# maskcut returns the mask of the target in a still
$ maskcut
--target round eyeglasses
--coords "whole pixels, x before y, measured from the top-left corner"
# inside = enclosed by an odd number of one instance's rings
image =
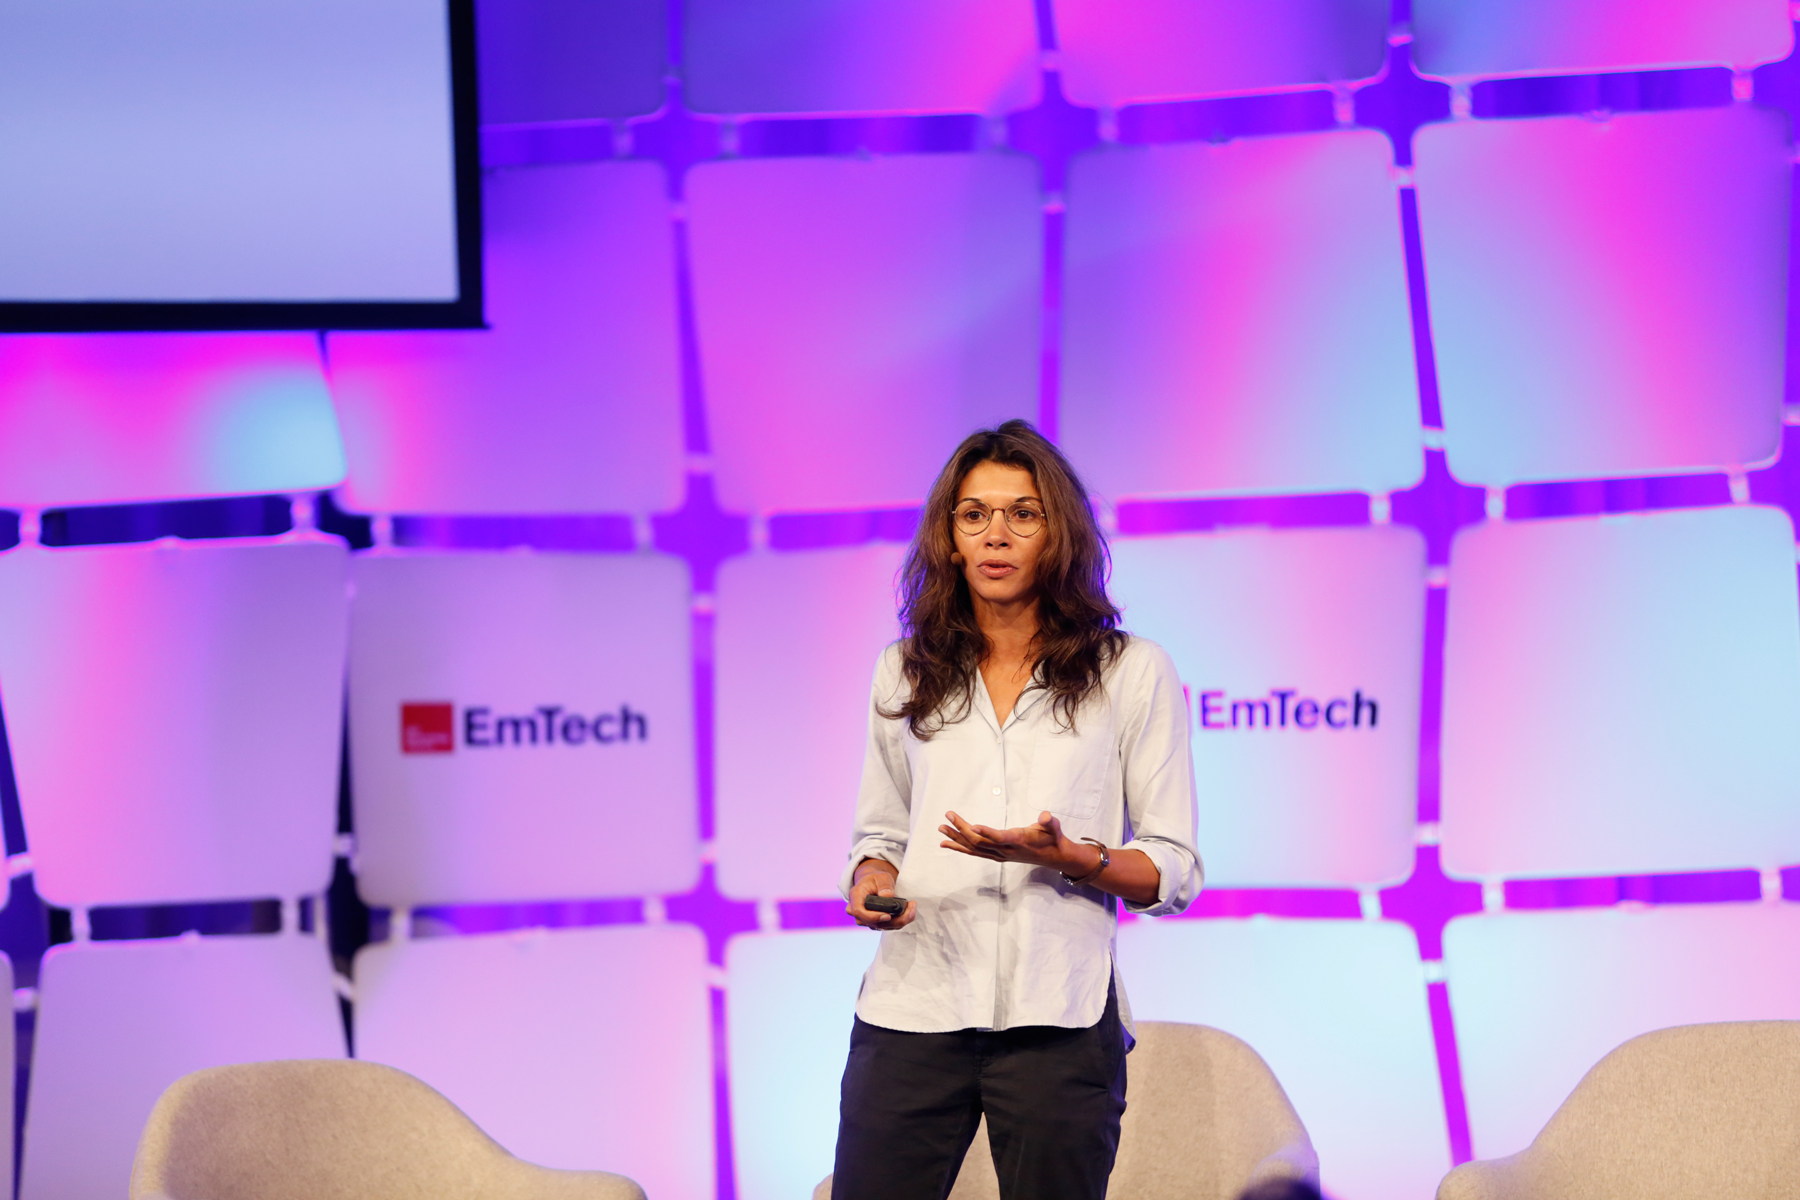
[[[958,531],[969,536],[980,536],[990,528],[995,512],[1000,512],[1008,529],[1019,538],[1031,538],[1041,531],[1046,521],[1042,508],[1033,502],[1019,501],[997,510],[977,500],[965,500],[953,511],[953,524]]]

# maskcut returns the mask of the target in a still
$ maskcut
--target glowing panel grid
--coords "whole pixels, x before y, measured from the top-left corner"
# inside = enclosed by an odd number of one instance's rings
[[[1656,67],[1728,66],[1741,70],[1788,57],[1793,47],[1791,7],[1785,0],[1613,0],[1511,0],[1501,5],[1480,0],[1413,0],[1413,59],[1422,75],[1443,78],[1577,74]]]
[[[401,553],[358,556],[352,567],[356,588],[350,644],[349,709],[360,893],[372,905],[472,903],[674,893],[693,887],[698,869],[688,576],[684,562],[664,555]]]
[[[683,447],[679,395],[674,246],[661,166],[652,162],[607,162],[494,170],[486,175],[484,204],[487,330],[331,334],[328,342],[332,383],[343,421],[350,466],[343,498],[355,510],[388,513],[554,513],[664,510],[680,503]]]
[[[867,744],[871,686],[879,653],[898,636],[894,586],[905,548],[895,544],[795,553],[762,553],[728,560],[719,572],[716,611],[716,748],[719,887],[728,895],[752,898],[832,896],[850,846],[850,822]],[[797,755],[791,740],[768,736],[772,712],[793,728],[807,731],[808,751]]]
[[[1800,706],[1800,607],[1795,588],[1793,527],[1785,511],[1759,506],[1734,507],[1478,525],[1459,532],[1452,554],[1445,651],[1442,831],[1445,870],[1458,877],[1587,876],[1782,865],[1800,859],[1800,806],[1794,802],[1800,751],[1791,723]]]
[[[52,948],[43,959],[32,1058],[31,1088],[23,1138],[21,1196],[29,1200],[112,1200],[126,1192],[140,1133],[160,1093],[187,1073],[215,1066],[283,1059],[343,1058],[344,1035],[327,947],[311,936],[267,935],[70,944]]]
[[[665,0],[614,0],[600,5],[583,0],[482,0],[476,6],[482,122],[489,124],[541,123],[630,117],[651,113],[663,103],[668,65],[668,21]]]
[[[688,177],[695,302],[720,502],[735,511],[864,509],[918,502],[951,447],[973,428],[1036,412],[1042,253],[1036,166],[1030,158],[998,154],[790,158],[702,163]]]
[[[1090,487],[1107,496],[1204,493],[1387,492],[1413,486],[1424,467],[1398,196],[1388,139],[1377,131],[1346,131],[1109,150],[1075,159],[1068,190],[1061,430]]]
[[[1072,102],[1113,109],[1128,103],[1274,91],[1367,79],[1380,72],[1387,56],[1388,6],[1385,0],[1266,0],[1248,5],[1226,0],[1152,0],[1122,5],[1101,0],[1053,0],[1064,87]]]
[[[1113,543],[1113,593],[1124,608],[1125,626],[1168,649],[1188,691],[1203,855],[1209,886],[1364,885],[1401,882],[1412,871],[1417,782],[1417,751],[1425,586],[1425,546],[1416,530],[1397,526],[1361,527],[1119,539]]]
[[[727,1023],[737,1196],[742,1200],[786,1200],[806,1196],[833,1168],[841,1080],[862,976],[872,960],[877,940],[864,929],[756,934],[734,938],[727,946],[728,997]]]
[[[1451,1164],[1424,980],[1413,930],[1396,922],[1275,920],[1263,917],[1246,920],[1136,921],[1120,927],[1117,957],[1135,1018],[1208,1024],[1243,1039],[1264,1058],[1292,1102],[1317,1149],[1325,1191],[1344,1200],[1427,1200]]]
[[[0,678],[23,818],[33,857],[35,888],[50,903],[72,907],[299,896],[323,890],[332,873],[347,619],[347,550],[340,540],[315,534],[268,542],[225,540],[61,549],[25,546],[0,556]]]
[[[629,1175],[653,1195],[674,1200],[705,1200],[713,1195],[714,1153],[710,1020],[704,937],[688,925],[638,926],[389,941],[364,947],[356,956],[356,1057],[404,1069],[439,1090],[507,1150],[529,1161],[556,1168],[606,1170]]]
[[[0,503],[25,508],[145,501],[192,496],[298,492],[332,487],[344,477],[345,457],[314,334],[90,334],[0,337]]]
[[[735,0],[687,0],[684,10],[686,100],[696,111],[739,114],[784,113],[971,112],[997,114],[1035,104],[1039,85],[1037,24],[1030,0],[912,0],[902,5],[868,4],[861,0],[780,0],[748,6]]]
[[[842,1067],[842,1042],[832,1040],[835,1035],[820,1037],[819,1030],[831,1030],[833,1021],[840,1021],[847,1031],[850,1006],[853,1001],[855,986],[850,980],[859,974],[873,947],[873,939],[864,939],[859,932],[846,931],[841,933],[788,933],[777,936],[760,936],[732,939],[727,957],[733,968],[731,987],[732,1057],[732,1118],[736,1131],[739,1189],[744,1195],[803,1194],[829,1166],[830,1132],[834,1125],[836,1079]],[[1283,977],[1265,988],[1284,999],[1320,994],[1334,995],[1332,987],[1338,977],[1327,970],[1326,977],[1330,982],[1321,987],[1320,978],[1313,969],[1319,962],[1330,962],[1330,956],[1311,952],[1304,949],[1284,948],[1275,958],[1293,960],[1310,968],[1305,976]],[[1223,964],[1218,977],[1225,985],[1250,997],[1249,1001],[1237,1001],[1219,1008],[1221,1012],[1254,1003],[1266,978],[1254,972],[1231,972],[1232,965],[1240,960],[1226,953],[1215,960]],[[753,445],[741,451],[752,463],[766,453],[775,453],[781,448],[764,443],[775,440],[769,432],[755,427],[756,409],[753,404],[737,437],[743,437],[742,429],[749,429]],[[779,942],[783,951],[791,947],[795,951],[791,959],[774,951],[758,956],[767,960],[760,976],[762,984],[758,984],[749,970],[739,970],[740,963],[751,960],[749,955],[739,958],[740,947],[773,946]],[[1139,1017],[1159,1017],[1167,1013],[1146,1011],[1145,999],[1154,1000],[1160,984],[1147,976],[1143,989],[1139,987],[1139,971],[1128,964],[1129,977],[1133,984],[1133,996],[1138,999]],[[1397,1011],[1402,1012],[1410,1022],[1414,999],[1411,990],[1397,989],[1381,1003],[1384,1023]],[[724,771],[721,769],[721,810],[719,816],[721,835],[720,879],[725,882],[728,874],[728,860],[725,854],[725,829],[731,810],[724,800]],[[1352,1019],[1346,1022],[1343,1030],[1329,1035],[1333,1052],[1367,1035]],[[1172,928],[1179,932],[1184,931],[1189,923],[1170,924],[1144,922],[1127,928],[1124,944],[1129,945],[1135,933],[1156,934]],[[1379,1095],[1392,1095],[1395,1088],[1385,1083],[1369,1084],[1366,1078],[1357,1077],[1355,1089],[1335,1085],[1338,1092],[1360,1096],[1371,1091]],[[529,455],[521,455],[517,463],[488,471],[492,479],[499,480],[509,474],[516,478],[536,468]],[[874,663],[872,648],[857,673],[857,700],[854,712],[859,716],[865,710],[867,669]],[[840,949],[809,956],[799,944],[814,939],[833,938]],[[797,462],[801,473],[815,469],[814,456],[796,454],[784,465],[791,478]],[[881,430],[874,457],[877,463],[897,435],[904,434],[897,426],[893,431]],[[807,973],[815,971],[818,990],[799,989],[794,977],[781,978],[779,972],[788,969],[811,984],[816,980]],[[628,1012],[622,1016],[603,1011],[595,1019],[595,1026],[634,1019]],[[1447,1160],[1428,1172],[1423,1167],[1412,1173],[1427,1180],[1426,1190],[1417,1192],[1422,1196],[1428,1193],[1429,1183],[1447,1164]],[[493,1028],[493,1019],[478,1023],[471,1017],[468,1026],[472,1036],[485,1034]],[[721,610],[720,623],[721,662],[718,675],[722,688],[725,674],[723,661],[726,614]],[[927,458],[926,475],[937,466],[944,446],[936,446],[929,454],[921,456],[921,462]],[[1442,1110],[1435,1100],[1427,1106],[1428,1116],[1424,1125],[1435,1128],[1432,1123],[1442,1119]],[[757,1030],[777,1029],[779,1036],[770,1039],[767,1046],[756,1041],[754,1035]],[[824,508],[858,508],[866,503],[861,499],[844,501],[834,500]],[[1771,940],[1754,934],[1739,940],[1746,946],[1769,945]],[[1403,1114],[1390,1122],[1397,1128],[1413,1128],[1418,1124],[1410,1117]],[[718,931],[714,921],[723,920],[727,926],[733,917],[719,918],[716,914],[702,917],[709,931]],[[701,657],[693,666],[703,680],[709,667],[703,649]],[[739,1091],[740,1071],[743,1078],[753,1082],[757,1089],[752,1095]],[[1294,1092],[1293,1084],[1281,1063],[1271,1056],[1270,1060],[1282,1074],[1283,1082]],[[1339,1191],[1346,1186],[1341,1178],[1334,1180],[1327,1162],[1327,1185]],[[1208,854],[1209,867],[1214,863],[1207,832],[1203,832],[1202,850]],[[698,1026],[692,1018],[683,1015],[681,1029],[690,1031]],[[551,986],[591,988],[593,984],[578,981],[572,985],[565,981]],[[792,1080],[783,1080],[774,1073],[780,1068],[791,1068]],[[1254,44],[1240,46],[1240,55],[1254,54],[1259,48]],[[796,1053],[806,1056],[791,1064],[783,1060],[781,1055]],[[691,810],[691,805],[678,800],[671,806],[677,812]],[[1195,954],[1201,965],[1211,970],[1214,959]],[[760,1141],[752,1147],[750,1139],[765,1136],[776,1139],[766,1146]],[[693,1101],[693,1112],[707,1111],[709,1107],[704,1101]],[[715,413],[713,445],[718,447],[722,441],[717,435],[719,424]],[[832,839],[837,842],[833,851],[834,857],[841,862],[842,840]],[[830,406],[821,404],[819,412],[830,418],[834,413]],[[430,471],[420,473],[421,487],[428,486]],[[1237,926],[1236,922],[1204,922],[1209,926]],[[845,487],[845,495],[855,495],[856,480]],[[494,974],[479,968],[471,968],[470,976]],[[1078,463],[1085,465],[1087,459],[1082,450],[1076,448]],[[877,424],[881,421],[894,419],[869,417],[863,424]],[[874,411],[889,413],[896,412],[891,403]],[[1406,1091],[1417,1081],[1409,1078],[1399,1090]],[[725,748],[721,728],[720,754],[722,767]],[[812,645],[814,630],[806,630],[807,645]],[[746,1056],[740,1057],[740,1044],[751,1047]],[[1074,79],[1076,68],[1066,67],[1067,78]],[[861,745],[860,728],[850,744]],[[1183,969],[1194,969],[1191,962],[1175,963]],[[609,503],[592,507],[636,507]],[[1182,982],[1178,989],[1185,993],[1194,989]],[[1114,14],[1114,22],[1128,19],[1129,15]],[[1385,1117],[1382,1134],[1392,1132]],[[618,1169],[616,1160],[600,1165]],[[1065,31],[1064,38],[1065,48],[1073,45]],[[1354,1067],[1345,1067],[1344,1074],[1355,1075]],[[960,427],[947,436],[953,438],[964,430]],[[1222,1023],[1228,1019],[1228,1014],[1213,1018]],[[1384,724],[1389,715],[1385,707],[1381,712]],[[892,608],[885,605],[881,611],[883,618]],[[792,1113],[779,1110],[782,1105],[791,1106]],[[1253,927],[1266,928],[1266,923],[1252,922]],[[1413,959],[1416,972],[1416,952],[1406,951]],[[1250,978],[1251,984],[1241,984],[1240,977]],[[773,1095],[775,1099],[766,1103],[760,1098]],[[530,511],[530,505],[522,505],[517,511]],[[746,1004],[741,1017],[737,1006],[741,1003]],[[786,1005],[794,1005],[797,1012],[789,1013]],[[998,417],[981,417],[981,421],[990,422]],[[1385,1194],[1385,1184],[1373,1194]],[[720,213],[730,212],[727,206],[720,205]],[[1351,923],[1337,923],[1340,929],[1347,928]],[[1413,455],[1417,457],[1415,429]],[[1423,752],[1429,754],[1432,749],[1429,742]],[[1309,1116],[1309,1111],[1303,1105],[1302,1116]],[[1030,411],[1023,404],[1015,411]],[[1272,345],[1292,344],[1290,339]],[[852,656],[844,655],[844,662],[848,664]],[[743,1000],[747,992],[752,997],[749,1002]],[[975,419],[971,419],[965,426],[972,427]],[[806,890],[818,893],[810,884]],[[877,635],[870,634],[870,639],[873,644]],[[757,987],[766,985],[766,991],[759,991]],[[1212,882],[1218,882],[1217,871]],[[765,885],[758,883],[757,892]],[[409,952],[407,943],[402,952]],[[1354,957],[1363,957],[1359,950]],[[431,976],[432,983],[440,977]],[[1419,749],[1415,746],[1415,761]],[[433,505],[442,508],[451,505]],[[592,1068],[583,1068],[593,1074]]]
[[[1482,1159],[1524,1150],[1587,1071],[1607,1053],[1631,1037],[1670,1026],[1705,1022],[1800,1018],[1800,906],[1756,904],[1658,905],[1638,912],[1620,908],[1460,917],[1445,928],[1445,962],[1474,1151]]]
[[[1459,480],[1496,487],[1522,481],[1672,474],[1762,463],[1777,451],[1783,389],[1788,221],[1793,155],[1784,113],[1740,104],[1722,108],[1584,117],[1454,122],[1424,126],[1415,142],[1421,233],[1449,466]]]

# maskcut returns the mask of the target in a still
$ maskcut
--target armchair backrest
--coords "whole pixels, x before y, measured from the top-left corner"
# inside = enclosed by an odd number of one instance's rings
[[[626,1178],[601,1172],[552,1171],[513,1158],[440,1093],[403,1071],[355,1060],[295,1060],[216,1067],[183,1076],[160,1097],[143,1132],[132,1174],[130,1200],[313,1200],[320,1195],[349,1200],[643,1200],[643,1191]]]

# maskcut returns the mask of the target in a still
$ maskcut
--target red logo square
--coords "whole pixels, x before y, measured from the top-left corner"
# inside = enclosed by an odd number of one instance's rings
[[[423,703],[401,703],[401,750],[406,754],[451,753],[454,748],[454,704],[447,702],[427,702]]]

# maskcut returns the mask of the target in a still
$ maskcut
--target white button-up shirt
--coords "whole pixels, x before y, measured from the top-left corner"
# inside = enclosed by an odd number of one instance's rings
[[[1195,844],[1195,794],[1185,698],[1172,661],[1157,644],[1134,636],[1107,669],[1101,687],[1078,711],[1073,733],[1057,721],[1049,695],[1041,686],[1028,687],[1002,725],[978,674],[968,715],[921,742],[902,719],[888,718],[907,694],[898,643],[883,652],[874,681],[867,750],[856,811],[854,843],[840,887],[847,898],[856,864],[873,856],[898,866],[897,894],[918,903],[917,919],[904,929],[882,933],[875,960],[865,976],[856,1011],[865,1022],[894,1030],[930,1032],[1040,1025],[1086,1028],[1100,1020],[1114,975],[1112,948],[1117,898],[1090,887],[1074,887],[1055,869],[980,859],[940,846],[946,811],[994,829],[1028,825],[1050,810],[1071,839],[1086,837],[1147,854],[1162,875],[1155,903],[1126,907],[1144,915],[1180,914],[1201,889],[1202,868]],[[1120,1010],[1129,1027],[1129,1007],[1120,985]]]

